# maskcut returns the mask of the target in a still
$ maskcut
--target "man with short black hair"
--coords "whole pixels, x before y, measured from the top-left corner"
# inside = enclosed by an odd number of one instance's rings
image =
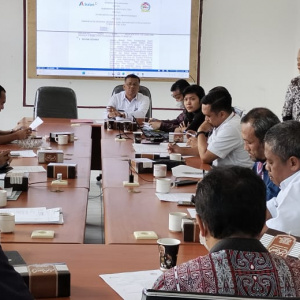
[[[24,128],[14,129],[7,131],[1,131],[0,129],[0,144],[7,144],[15,140],[19,140],[27,138],[31,133],[31,129],[28,127]],[[6,102],[6,92],[4,88],[0,85],[0,112],[3,108],[4,110],[4,105]]]
[[[205,121],[200,126],[197,133],[198,141],[198,149],[200,157],[203,163],[209,164],[213,164],[214,166],[233,165],[248,167],[252,167],[253,164],[243,146],[243,142],[241,134],[240,116],[234,112],[232,105],[232,99],[230,94],[226,88],[221,86],[213,88],[201,101],[202,105],[202,111],[205,116]],[[210,132],[211,136],[207,137]]]
[[[175,129],[179,127],[179,126],[184,120],[186,115],[186,111],[184,107],[183,99],[184,99],[183,93],[186,88],[191,85],[184,79],[180,79],[173,83],[171,87],[172,96],[176,101],[176,106],[179,108],[183,109],[183,112],[179,114],[177,118],[172,120],[162,120],[152,119],[149,121],[151,125],[154,130],[159,130],[157,129],[167,132],[174,132]]]
[[[140,78],[133,74],[128,74],[125,78],[123,87],[124,91],[113,95],[109,101],[107,110],[108,112],[108,117],[111,118],[121,117],[122,118],[133,118],[131,117],[140,118],[144,118],[148,111],[150,103],[150,98],[140,93],[139,92],[140,82]]]
[[[266,200],[270,200],[271,198],[276,197],[280,190],[270,179],[267,171],[265,167],[266,165],[266,160],[264,152],[264,138],[267,131],[272,127],[280,122],[279,118],[271,111],[267,108],[259,107],[251,110],[245,115],[241,118],[242,130],[242,135],[244,142],[244,147],[246,151],[248,151],[250,157],[255,163],[253,167],[253,171],[262,178],[265,183],[267,193]]]
[[[291,258],[284,258],[268,252],[258,239],[265,222],[266,206],[266,191],[263,181],[248,168],[235,166],[231,167],[215,167],[198,184],[195,199],[196,216],[200,231],[200,239],[209,251],[207,255],[198,257],[164,272],[154,284],[153,288],[159,290],[190,292],[229,295],[261,297],[300,297],[300,283],[299,278],[300,260]]]
[[[266,168],[273,183],[280,187],[281,190],[278,195],[267,202],[268,214],[268,219],[266,222],[267,227],[295,235],[300,237],[300,199],[299,201],[300,190],[300,122],[290,120],[278,124],[269,129],[265,136],[265,146]]]

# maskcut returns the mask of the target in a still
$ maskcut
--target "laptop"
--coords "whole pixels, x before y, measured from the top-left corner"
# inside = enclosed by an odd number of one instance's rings
[[[159,142],[168,141],[169,139],[169,133],[167,132],[150,129],[145,129],[141,126],[140,125],[134,116],[132,117],[134,121],[135,123],[136,121],[137,126],[143,133],[146,139],[147,139],[154,142]]]

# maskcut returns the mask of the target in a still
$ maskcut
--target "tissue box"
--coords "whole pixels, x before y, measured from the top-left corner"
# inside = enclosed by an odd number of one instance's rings
[[[38,162],[41,163],[62,163],[64,159],[64,155],[63,150],[39,150],[38,152],[37,150]]]
[[[4,182],[4,188],[13,188],[13,190],[20,191],[27,191],[28,189],[29,174],[28,172],[22,173],[15,173],[9,172],[5,175]]]
[[[55,142],[55,138],[59,135],[68,135],[68,143],[73,142],[74,142],[74,133],[72,132],[53,132],[51,133],[50,134],[50,140],[51,142]]]
[[[199,236],[200,230],[198,225],[196,219],[182,219],[182,224],[183,238],[185,242],[199,242]]]
[[[62,179],[72,179],[76,178],[77,174],[77,164],[56,163],[49,163],[47,166],[47,177],[50,178],[56,178],[58,173],[61,173],[62,175]]]
[[[33,265],[24,265],[14,266],[15,269],[23,278],[34,298],[41,298],[64,297],[70,297],[70,273],[68,268],[66,264],[35,264]]]
[[[135,171],[137,173],[153,173],[153,162],[151,159],[147,158],[139,158],[131,160],[131,166]]]

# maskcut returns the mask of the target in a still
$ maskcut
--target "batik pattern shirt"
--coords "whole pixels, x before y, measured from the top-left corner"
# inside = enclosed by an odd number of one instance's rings
[[[285,100],[282,112],[282,117],[284,121],[287,120],[295,120],[300,121],[300,76],[294,78],[291,82],[286,93]]]
[[[189,261],[165,272],[154,284],[153,289],[161,290],[191,292],[246,296],[283,297],[299,297],[300,293],[300,260],[287,259],[265,252],[258,252],[224,249]]]
[[[180,124],[184,121],[185,117],[185,112],[182,112],[182,113],[178,115],[176,119],[170,120],[162,120],[161,124],[159,129],[166,132],[174,132],[175,129],[179,127]]]

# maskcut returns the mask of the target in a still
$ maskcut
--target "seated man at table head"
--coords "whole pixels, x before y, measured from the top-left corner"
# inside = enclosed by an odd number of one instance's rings
[[[13,129],[8,131],[4,131],[0,130],[0,144],[6,144],[16,140],[26,139],[31,133],[31,129],[27,127],[25,128]],[[6,92],[4,88],[0,85],[0,111],[4,109],[4,105],[6,102]]]
[[[281,189],[277,196],[267,202],[268,213],[267,217],[266,226],[270,228],[292,234],[300,237],[300,152],[300,122],[290,120],[278,124],[269,129],[265,136],[265,146],[266,168],[268,171],[270,179]]]
[[[201,239],[209,251],[207,255],[198,257],[171,269],[162,274],[154,284],[153,289],[176,291],[247,296],[282,297],[300,297],[300,283],[298,276],[300,269],[300,261],[282,258],[268,252],[258,239],[265,222],[266,205],[265,196],[265,187],[263,181],[248,168],[234,166],[232,167],[217,167],[211,170],[198,184],[196,194],[194,199]]]
[[[184,98],[183,93],[186,87],[187,88],[190,84],[184,79],[180,79],[173,83],[172,85],[170,91],[171,89],[172,96],[176,101],[176,107],[179,108],[183,109],[183,110],[178,116],[176,119],[168,120],[163,120],[151,119],[149,122],[154,130],[159,130],[157,129],[167,132],[172,132],[184,121],[185,115],[185,110],[183,100]]]
[[[0,300],[33,300],[34,298],[30,293],[23,279],[20,274],[15,271],[14,267],[9,264],[8,259],[5,255],[0,245]]]
[[[150,101],[149,97],[139,93],[140,82],[140,78],[134,74],[130,74],[125,77],[125,81],[123,87],[125,91],[115,94],[110,98],[107,109],[109,118],[114,118],[118,117],[125,118],[132,118],[133,115],[136,118],[144,118],[149,109]]]
[[[276,197],[280,190],[270,179],[267,171],[265,167],[266,165],[266,158],[264,152],[264,138],[267,131],[272,127],[280,122],[279,118],[271,111],[268,108],[259,107],[251,110],[245,115],[241,118],[242,130],[242,135],[244,142],[244,149],[248,152],[250,157],[255,163],[253,167],[253,171],[262,178],[265,183],[267,192],[266,199],[269,200],[274,197]]]

